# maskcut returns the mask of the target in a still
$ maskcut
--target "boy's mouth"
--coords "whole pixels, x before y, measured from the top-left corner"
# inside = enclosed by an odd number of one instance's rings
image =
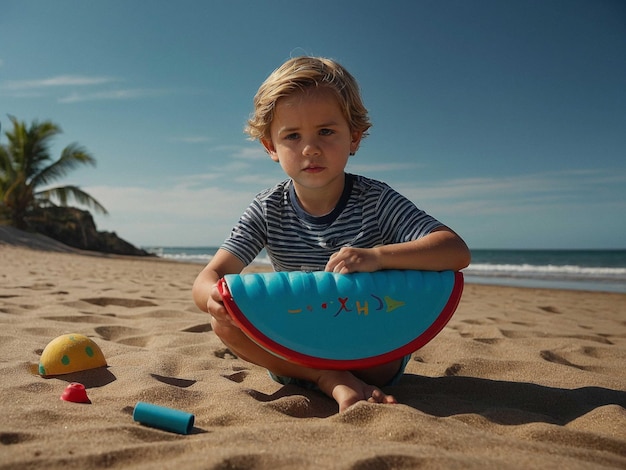
[[[311,165],[304,168],[305,173],[306,172],[313,173],[317,173],[324,170],[324,167],[320,166]]]

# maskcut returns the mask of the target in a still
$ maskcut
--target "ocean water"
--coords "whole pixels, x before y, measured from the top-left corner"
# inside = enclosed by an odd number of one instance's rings
[[[472,263],[463,271],[467,283],[578,290],[585,290],[626,293],[626,250],[482,250],[472,250]],[[149,251],[165,259],[202,264],[206,264],[217,251],[217,247],[143,247]],[[271,264],[264,250],[255,261],[261,264]]]
[[[626,250],[472,250],[472,263],[464,271],[467,282],[474,283],[581,290],[587,290],[626,293]]]

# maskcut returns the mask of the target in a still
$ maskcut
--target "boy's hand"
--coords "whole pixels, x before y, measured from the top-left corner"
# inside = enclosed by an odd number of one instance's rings
[[[370,249],[349,247],[344,247],[331,256],[324,271],[344,274],[356,272],[369,272],[378,271],[380,267],[378,252],[374,247]]]
[[[211,289],[209,298],[207,303],[207,307],[208,311],[213,317],[217,321],[221,323],[225,323],[234,326],[236,326],[230,315],[224,306],[222,297],[216,283]]]

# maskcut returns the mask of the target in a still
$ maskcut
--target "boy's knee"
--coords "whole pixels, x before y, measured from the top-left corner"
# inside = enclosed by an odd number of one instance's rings
[[[211,322],[211,326],[212,330],[222,341],[227,342],[231,339],[233,339],[241,333],[240,329],[234,325],[230,323],[222,321],[219,321],[212,316]]]
[[[216,318],[212,317],[211,320],[211,326],[212,330],[217,336],[221,338],[222,336],[227,334],[227,329],[228,328],[224,327],[223,322],[218,321]]]

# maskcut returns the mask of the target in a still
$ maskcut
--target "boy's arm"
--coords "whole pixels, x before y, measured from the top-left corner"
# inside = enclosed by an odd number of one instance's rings
[[[227,274],[237,274],[241,272],[246,265],[231,253],[223,249],[219,249],[211,260],[207,265],[199,274],[196,279],[192,288],[192,294],[195,304],[203,311],[210,313],[219,320],[229,318],[227,313],[221,303],[221,297],[216,287],[218,280]]]
[[[447,227],[440,227],[429,234],[419,239],[403,243],[384,245],[369,249],[346,247],[331,256],[325,270],[343,273],[365,271],[376,271],[386,269],[408,269],[438,271],[463,269],[469,265],[471,257],[470,251],[465,243],[457,234]]]

